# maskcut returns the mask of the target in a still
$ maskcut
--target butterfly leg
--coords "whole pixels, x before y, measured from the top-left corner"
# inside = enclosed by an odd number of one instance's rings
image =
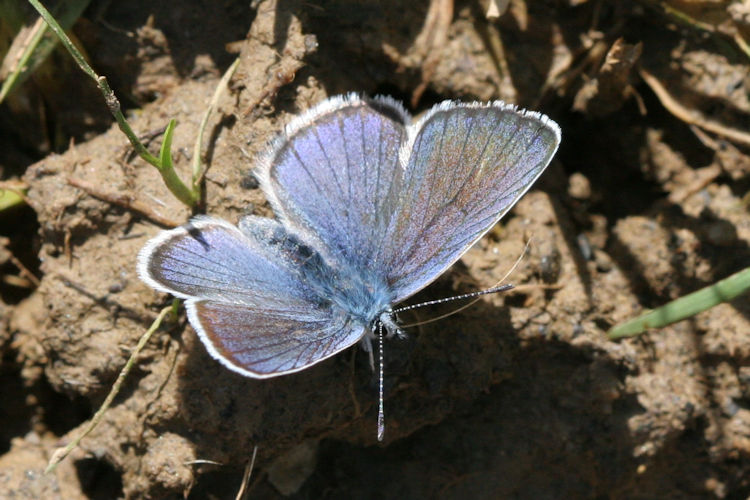
[[[406,338],[406,334],[400,328],[397,324],[394,313],[391,311],[386,311],[379,316],[378,320],[385,328],[387,332],[387,338],[397,337],[401,339]]]
[[[370,332],[361,338],[360,343],[363,350],[368,354],[370,366],[373,371],[375,370],[374,361],[374,357],[373,350],[372,341],[374,337],[374,332]]]

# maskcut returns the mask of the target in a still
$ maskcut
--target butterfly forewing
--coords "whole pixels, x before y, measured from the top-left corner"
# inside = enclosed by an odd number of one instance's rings
[[[391,222],[395,202],[400,193],[400,180],[403,170],[399,164],[398,151],[406,137],[405,123],[409,118],[399,105],[390,99],[362,99],[352,95],[345,98],[334,98],[291,123],[286,134],[258,170],[262,185],[277,214],[289,225],[301,232],[325,254],[343,265],[353,269],[378,268],[373,260]]]
[[[344,99],[334,99],[296,120],[260,169],[261,181],[277,213],[341,267],[385,280],[392,293],[394,303],[408,297],[434,280],[499,220],[526,191],[546,167],[559,145],[560,133],[556,124],[542,115],[521,111],[499,102],[488,105],[445,103],[435,107],[418,124],[403,126],[411,120],[396,103],[389,100],[373,101],[350,96]]]
[[[387,260],[388,283],[395,292],[395,302],[402,300],[424,287],[440,275],[501,218],[526,191],[546,167],[557,148],[560,138],[558,125],[541,115],[519,111],[499,103],[490,106],[449,104],[439,106],[415,126],[410,142],[402,149],[402,159],[408,158],[396,211],[382,248]]]

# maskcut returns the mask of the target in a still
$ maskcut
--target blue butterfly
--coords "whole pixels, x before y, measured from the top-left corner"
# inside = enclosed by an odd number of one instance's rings
[[[506,214],[546,168],[561,141],[559,125],[542,114],[520,110],[502,102],[464,104],[446,101],[434,107],[415,123],[399,103],[388,97],[367,98],[351,94],[328,99],[292,121],[260,160],[255,173],[279,220],[252,216],[241,219],[238,226],[214,217],[195,217],[185,226],[162,232],[148,242],[138,256],[138,274],[149,286],[185,300],[189,321],[212,356],[229,369],[252,378],[268,378],[300,371],[331,357],[360,341],[370,351],[378,327],[385,328],[388,336],[401,335],[392,307],[433,282]]]

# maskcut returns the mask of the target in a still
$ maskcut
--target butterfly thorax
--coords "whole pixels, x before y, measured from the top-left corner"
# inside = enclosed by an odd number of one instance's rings
[[[308,275],[310,282],[326,297],[333,303],[371,330],[383,314],[390,314],[393,296],[384,280],[367,271],[348,269],[337,269],[327,266],[327,268],[318,270]]]
[[[299,237],[288,232],[280,226],[270,237],[270,243],[295,265],[300,274],[300,280],[316,291],[322,308],[332,304],[344,311],[370,331],[378,321],[382,323],[390,335],[400,332],[392,318],[391,308],[393,295],[384,279],[377,276],[371,269],[358,269],[338,263],[334,266],[329,264],[328,260],[343,261],[332,257],[326,258]]]

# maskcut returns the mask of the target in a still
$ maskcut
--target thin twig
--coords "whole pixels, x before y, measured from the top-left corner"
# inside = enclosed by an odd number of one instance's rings
[[[657,4],[667,16],[691,28],[706,32],[717,38],[721,35],[726,35],[724,31],[713,24],[703,21],[675,7],[664,1],[657,2]],[[748,57],[750,57],[750,48],[735,25],[732,38],[740,50]]]
[[[45,470],[45,474],[53,471],[61,461],[65,459],[93,429],[97,427],[107,409],[109,408],[112,402],[119,392],[127,376],[134,365],[137,357],[152,335],[159,327],[166,315],[172,311],[173,307],[170,305],[162,310],[149,328],[141,338],[117,378],[104,402],[80,435],[64,447],[56,449],[53,453]]]
[[[689,124],[698,126],[708,131],[724,137],[735,142],[748,146],[750,146],[750,134],[742,130],[731,128],[707,117],[697,110],[688,108],[676,100],[661,83],[658,79],[642,67],[639,71],[640,76],[651,89],[657,97],[662,105],[672,114],[679,119]]]
[[[84,180],[71,177],[67,179],[68,184],[84,191],[88,194],[98,199],[124,208],[135,212],[145,217],[162,226],[172,228],[181,225],[179,223],[155,213],[145,204],[139,201],[134,199],[129,195],[117,193],[110,193],[99,190],[92,184]]]
[[[200,124],[194,147],[192,163],[192,187],[195,192],[198,192],[199,186],[205,171],[202,167],[202,157],[201,153],[204,134],[209,118],[228,84],[229,80],[234,73],[240,62],[239,56],[226,71],[219,82],[206,110],[203,118]]]
[[[294,80],[296,73],[304,64],[301,60],[294,59],[287,61],[283,58],[278,65],[271,68],[271,77],[258,97],[241,113],[241,117],[245,118],[249,116],[254,117],[259,107],[265,100],[274,98],[282,87],[290,83]]]
[[[258,447],[254,445],[252,456],[250,462],[246,466],[243,476],[243,480],[240,488],[234,500],[242,500],[247,490],[247,486],[249,483],[254,466],[258,449]]]
[[[27,278],[35,287],[39,287],[41,283],[39,278],[38,278],[26,268],[26,266],[11,253],[9,249],[6,248],[9,254],[9,259],[14,266],[19,270],[20,274]]]
[[[423,27],[414,44],[418,51],[423,53],[421,83],[412,91],[411,103],[412,107],[416,107],[422,95],[426,89],[437,68],[448,39],[448,34],[453,17],[454,7],[454,0],[431,0]]]

